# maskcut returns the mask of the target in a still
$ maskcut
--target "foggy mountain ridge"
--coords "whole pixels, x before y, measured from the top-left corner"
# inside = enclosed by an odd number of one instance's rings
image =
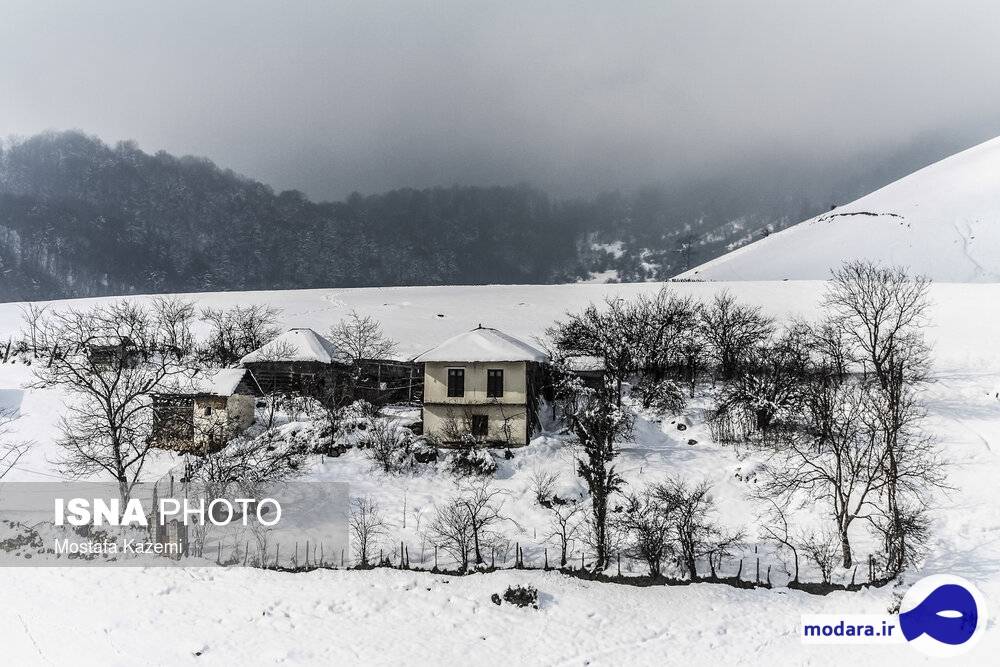
[[[0,301],[149,293],[399,285],[556,283],[591,279],[633,281],[667,279],[693,266],[870,191],[956,150],[955,141],[930,136],[892,153],[822,164],[807,160],[760,166],[754,173],[735,173],[577,198],[556,198],[531,185],[402,188],[371,195],[352,194],[341,202],[314,202],[298,191],[281,192],[201,158],[146,153],[129,140],[111,146],[79,131],[51,132],[7,142],[0,153]]]

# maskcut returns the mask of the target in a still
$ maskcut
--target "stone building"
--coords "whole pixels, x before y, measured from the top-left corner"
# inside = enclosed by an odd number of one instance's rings
[[[254,423],[256,398],[263,395],[253,375],[247,368],[200,370],[188,385],[152,394],[153,422],[152,437],[154,445],[160,448],[191,452],[211,452],[221,448],[230,438],[241,433]]]

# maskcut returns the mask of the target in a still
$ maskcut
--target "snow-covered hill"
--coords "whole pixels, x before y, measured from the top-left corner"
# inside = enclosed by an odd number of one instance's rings
[[[910,270],[944,282],[1000,282],[1000,138],[996,138],[931,165],[859,199],[708,262],[678,277],[709,280],[800,280],[825,279],[843,260],[860,258],[907,266]]]

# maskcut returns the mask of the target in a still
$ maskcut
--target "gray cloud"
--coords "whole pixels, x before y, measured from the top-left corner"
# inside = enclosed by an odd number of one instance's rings
[[[134,137],[144,149],[199,154],[281,188],[295,187],[321,199],[408,185],[533,182],[562,193],[584,193],[730,169],[750,169],[761,159],[841,160],[882,147],[893,147],[927,132],[947,132],[976,141],[1000,132],[1000,4],[989,2],[910,0],[782,0],[670,2],[247,2],[0,2],[0,134],[28,134],[49,128],[80,128],[109,140]]]

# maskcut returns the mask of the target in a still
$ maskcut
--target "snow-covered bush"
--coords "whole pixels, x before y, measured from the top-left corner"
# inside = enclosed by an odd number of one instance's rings
[[[414,439],[411,450],[414,460],[418,463],[430,463],[436,461],[438,457],[438,450],[436,446],[425,438],[419,437]]]
[[[458,476],[464,477],[473,476],[491,476],[496,472],[497,464],[492,454],[488,449],[472,444],[468,444],[457,449],[448,456],[447,463],[449,471]]]
[[[413,450],[414,437],[411,431],[393,422],[382,420],[377,420],[372,422],[366,433],[363,441],[366,454],[375,467],[379,468],[382,472],[396,474],[412,468],[415,464],[416,460]]]
[[[685,407],[686,397],[683,389],[670,379],[656,380],[646,378],[632,388],[631,393],[633,397],[637,398],[644,409],[651,409],[661,415],[678,413]]]

